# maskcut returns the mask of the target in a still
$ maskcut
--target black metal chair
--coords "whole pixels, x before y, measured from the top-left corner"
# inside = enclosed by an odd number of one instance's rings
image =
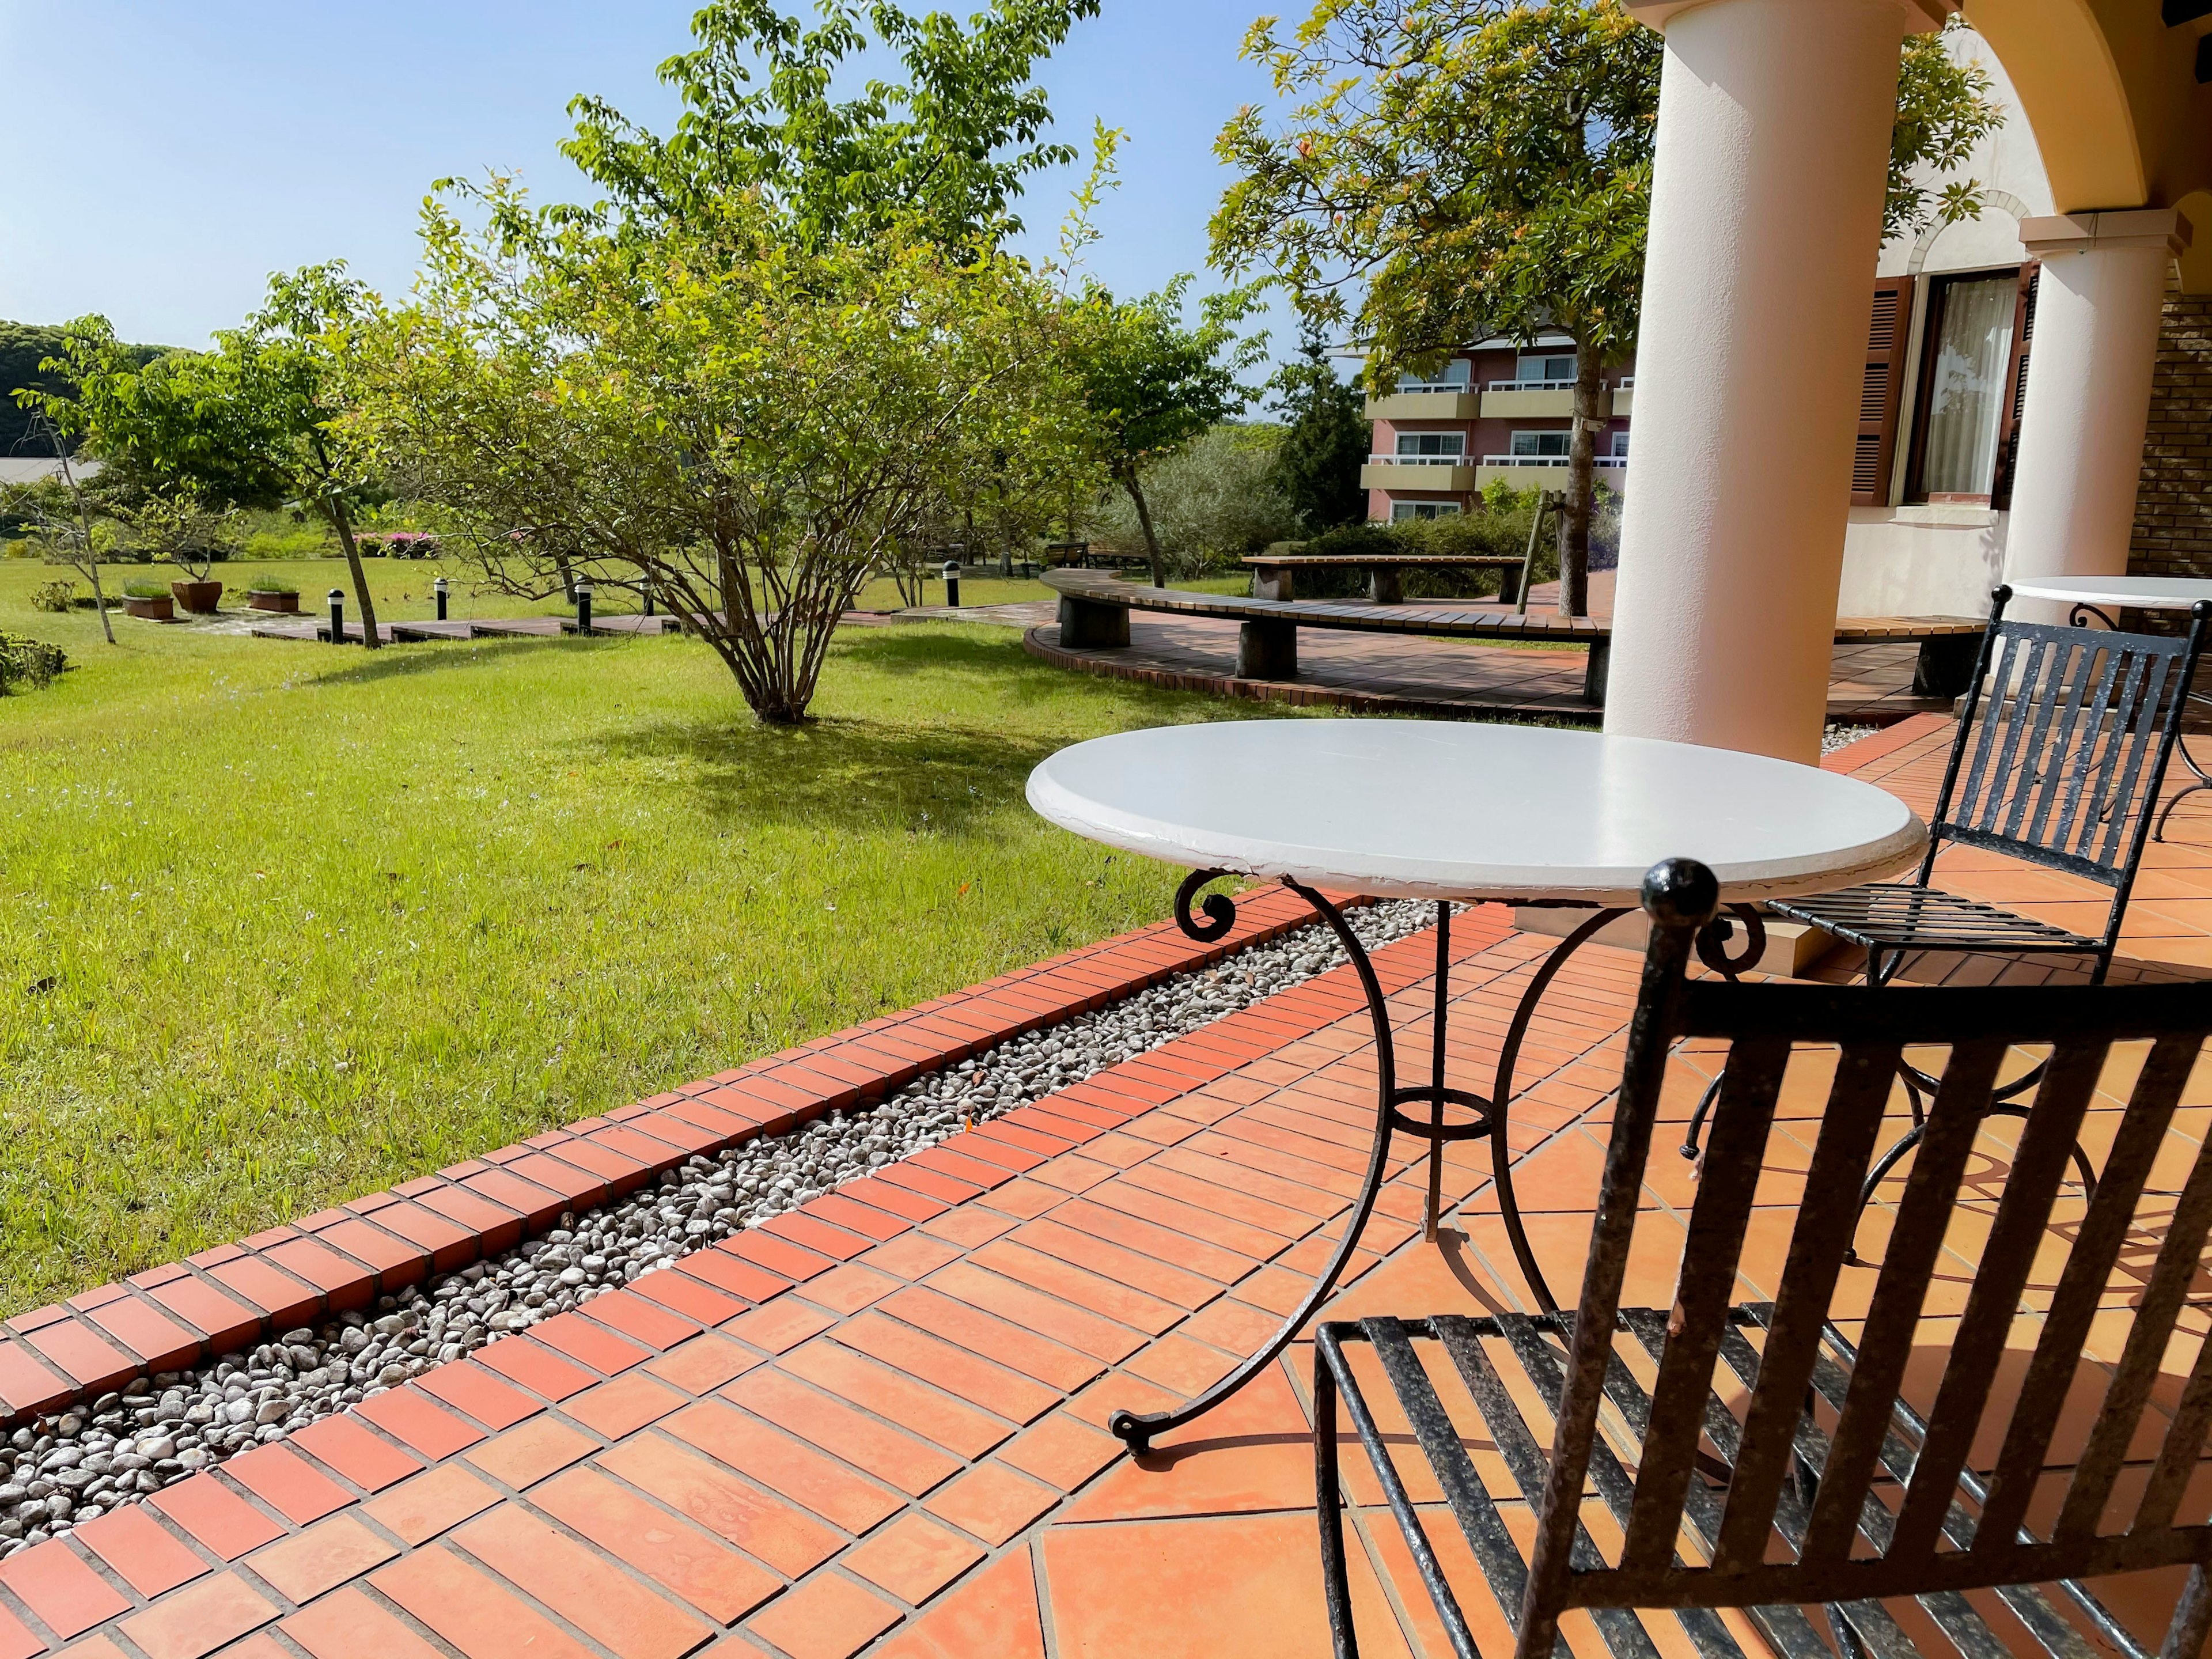
[[[2212,997],[2200,986],[1869,988],[1687,981],[1685,964],[1718,896],[1710,871],[1673,860],[1646,877],[1644,903],[1653,921],[1578,1305],[1571,1315],[1375,1318],[1319,1326],[1315,1373],[1317,1485],[1326,1595],[1337,1655],[1355,1656],[1339,1477],[1340,1399],[1461,1659],[1477,1654],[1453,1583],[1396,1462],[1419,1448],[1526,1659],[1565,1653],[1561,1615],[1582,1608],[1620,1659],[1656,1659],[1650,1610],[1672,1613],[1700,1659],[1741,1659],[1719,1609],[1741,1608],[1783,1659],[1899,1659],[1918,1650],[1887,1602],[1909,1597],[1965,1659],[1998,1659],[2010,1650],[1970,1595],[1989,1590],[2051,1659],[2150,1656],[2078,1580],[2154,1567],[2189,1566],[2160,1659],[2197,1659],[2212,1626],[2212,1527],[2179,1515],[2212,1422],[2212,1336],[2195,1346],[2185,1382],[2156,1389],[2212,1224],[2212,1140],[2202,1145],[2177,1196],[2144,1193],[2181,1093],[2212,1028]],[[1729,1059],[1669,1310],[1620,1305],[1671,1043],[1686,1036],[1726,1042]],[[1901,1399],[1908,1360],[2002,1060],[2021,1044],[2049,1054],[1959,1315],[1928,1337],[1943,1371],[1924,1418]],[[1830,1317],[1857,1191],[1907,1044],[1947,1048],[1926,1132],[1856,1346]],[[1834,1066],[1785,1255],[1747,1256],[1754,1194],[1792,1061]],[[2114,1042],[2148,1042],[2087,1213],[2051,1231],[2068,1158]],[[1486,1434],[1536,1517],[1534,1549],[1522,1554],[1462,1435]],[[1411,1428],[1412,1447],[1379,1425],[1352,1354],[1367,1344]],[[2060,1413],[2092,1367],[2103,1406],[2082,1445],[2052,1450]],[[1773,1302],[1731,1306],[1741,1267],[1774,1285]],[[1472,1397],[1480,1428],[1452,1423],[1437,1382]],[[1998,1382],[2008,1336],[2033,1347],[2017,1382]],[[1984,1434],[2001,1434],[2001,1450],[1979,1471],[1969,1453]],[[2119,1355],[2108,1367],[2089,1359],[2093,1323]],[[2063,1267],[2030,1277],[2044,1250],[2063,1241]],[[2035,1498],[2057,1502],[2039,1532],[2026,1524]],[[2124,1246],[2136,1277],[2107,1293]],[[1807,1609],[1825,1614],[1833,1652]]]
[[[1887,984],[1910,954],[1921,951],[2088,956],[2092,983],[2102,983],[2110,968],[2212,613],[2212,602],[2196,605],[2186,635],[2152,635],[2006,620],[2010,588],[1999,586],[1965,700],[1919,871],[1911,883],[1870,883],[1807,897],[1771,901],[1766,908],[1867,950],[1869,984]],[[1989,848],[2111,888],[2103,933],[2090,936],[1931,886],[1936,856],[1947,842]],[[1912,1125],[1869,1171],[1862,1194],[1862,1211],[1883,1178],[1921,1142],[1931,1079],[1917,1066],[1900,1061]],[[2040,1079],[2033,1069],[1995,1091],[1990,1110],[2017,1116],[2016,1099]],[[1680,1152],[1694,1159],[1703,1124],[1720,1082],[1717,1078],[1693,1114]],[[2074,1162],[2086,1188],[2096,1179],[2087,1156],[2077,1150]]]
[[[2170,637],[2006,620],[2010,588],[1998,587],[1932,818],[1927,851],[1911,883],[1870,883],[1808,897],[1771,901],[1767,908],[1867,950],[1869,982],[1885,983],[1909,953],[1922,951],[2088,955],[2094,983],[2106,976],[2212,612],[2212,601],[2197,604],[2186,634]],[[1935,861],[1945,843],[1985,848],[2092,881],[2112,890],[2103,933],[2089,936],[1931,886]]]

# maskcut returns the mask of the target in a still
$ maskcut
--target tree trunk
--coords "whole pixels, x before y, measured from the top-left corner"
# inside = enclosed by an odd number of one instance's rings
[[[325,498],[325,512],[338,536],[350,571],[366,648],[373,650],[380,647],[377,620],[363,565],[350,521],[341,498],[332,495]]]
[[[88,516],[81,491],[66,453],[60,453],[64,481],[70,492],[83,544],[86,573],[92,586],[96,607],[101,621],[106,642],[113,645],[116,641],[100,581],[99,563],[92,538]]]
[[[1589,538],[1594,488],[1594,459],[1595,438],[1600,422],[1602,359],[1600,350],[1586,343],[1577,343],[1577,373],[1573,399],[1575,425],[1570,445],[1567,497],[1560,521],[1559,611],[1563,617],[1580,617],[1587,615]]]
[[[1158,542],[1148,505],[1141,490],[1135,471],[1132,469],[1122,475],[1121,481],[1134,506],[1146,543],[1153,586],[1166,586],[1164,555]]]

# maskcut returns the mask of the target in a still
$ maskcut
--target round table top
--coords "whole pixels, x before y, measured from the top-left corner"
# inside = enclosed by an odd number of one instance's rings
[[[1159,727],[1089,740],[1054,753],[1030,775],[1027,799],[1048,820],[1096,841],[1171,862],[1380,896],[1561,901],[1609,907],[1636,906],[1645,871],[1667,856],[1696,857],[1714,870],[1726,898],[1740,901],[1823,890],[1899,872],[1921,854],[1926,828],[1896,796],[1850,777],[1757,755],[1654,740],[1545,728],[1401,720],[1268,720]]]
[[[2186,610],[2198,601],[2212,599],[2212,580],[2188,578],[2113,576],[2057,576],[2024,579],[2009,583],[2014,597],[2068,603],[2129,606],[2148,610]]]

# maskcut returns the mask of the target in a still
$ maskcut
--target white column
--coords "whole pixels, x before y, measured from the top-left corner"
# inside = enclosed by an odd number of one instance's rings
[[[2021,226],[2022,242],[2041,263],[2006,544],[2006,578],[2125,574],[2166,281],[2172,260],[2190,245],[2190,226],[2173,209],[2147,209],[2027,219]],[[2023,604],[2020,614],[2059,622],[2063,606]]]
[[[1903,0],[1630,0],[1632,11],[1664,29],[1665,47],[1636,389],[1636,459],[1625,506],[1605,728],[1608,732],[1669,738],[1814,762],[1819,756],[1901,40],[1937,26],[1939,16]]]

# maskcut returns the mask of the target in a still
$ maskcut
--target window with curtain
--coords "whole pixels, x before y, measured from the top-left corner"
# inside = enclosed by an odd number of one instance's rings
[[[1396,434],[1396,455],[1402,459],[1458,459],[1465,454],[1466,437],[1463,433],[1401,433]]]
[[[1926,326],[1917,493],[1923,500],[1988,500],[1994,484],[2021,281],[2016,272],[1944,279],[1934,295]]]

